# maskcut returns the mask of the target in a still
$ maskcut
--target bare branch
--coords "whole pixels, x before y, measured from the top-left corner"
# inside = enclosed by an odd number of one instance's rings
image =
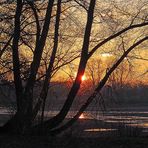
[[[12,35],[7,42],[3,48],[1,49],[0,54],[0,58],[1,58],[6,49],[9,45],[13,37],[13,35]]]
[[[143,27],[143,26],[147,26],[148,24],[148,22],[144,22],[140,24],[131,25],[114,34],[105,39],[98,44],[90,51],[88,55],[88,59],[95,53],[97,49],[109,41],[113,39],[126,32],[129,30],[136,28]]]

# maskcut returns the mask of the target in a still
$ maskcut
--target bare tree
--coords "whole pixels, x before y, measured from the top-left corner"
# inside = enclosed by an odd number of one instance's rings
[[[1,131],[6,132],[18,133],[20,134],[29,132],[30,133],[35,132],[38,130],[43,133],[48,132],[54,134],[56,134],[66,129],[74,123],[78,118],[81,114],[98,94],[108,80],[110,76],[116,69],[128,54],[135,48],[147,40],[148,38],[146,33],[139,37],[139,35],[136,41],[125,50],[121,56],[106,72],[103,78],[97,82],[97,86],[94,91],[76,114],[70,121],[63,126],[59,127],[66,117],[77,95],[81,85],[83,76],[89,60],[94,54],[97,50],[102,48],[106,44],[120,36],[120,35],[125,34],[135,29],[146,28],[148,24],[147,19],[140,19],[140,23],[135,22],[135,18],[137,18],[139,13],[132,20],[128,25],[122,27],[118,29],[116,28],[103,37],[99,40],[94,39],[98,37],[96,34],[93,38],[93,33],[95,29],[93,27],[95,21],[95,12],[98,1],[94,0],[90,0],[90,3],[83,1],[84,2],[77,1],[73,2],[69,1],[65,1],[57,0],[59,1],[50,0],[42,4],[47,4],[46,8],[40,6],[40,10],[44,9],[42,16],[43,20],[39,20],[38,11],[39,11],[36,7],[35,3],[28,1],[17,0],[15,13],[14,20],[14,32],[1,51],[1,56],[10,43],[12,39],[11,45],[13,62],[13,72],[16,95],[17,109],[15,114],[2,128],[1,126]],[[49,86],[52,76],[61,67],[72,62],[74,60],[80,57],[77,73],[76,77],[64,103],[61,109],[57,115],[48,120],[44,121],[44,113],[45,107]],[[81,38],[82,42],[82,46],[79,54],[71,58],[67,55],[68,49],[65,53],[59,52],[60,41],[61,37],[65,37],[70,38],[69,34],[65,34],[62,36],[60,32],[61,23],[65,16],[63,16],[64,12],[61,6],[66,4],[64,3],[68,3],[68,9],[71,5],[73,8],[80,7],[85,10],[86,21],[86,25],[83,21],[84,26],[83,29],[84,32]],[[34,90],[37,79],[41,79],[38,77],[38,73],[43,65],[45,66],[45,73],[40,77],[43,78],[41,91],[36,99],[34,97]],[[25,44],[32,52],[32,61],[23,62],[23,59],[20,55],[20,49],[23,48],[19,43]],[[28,22],[30,17],[26,17],[22,14],[27,10],[32,11],[32,16],[33,14],[35,28],[34,32],[29,32],[32,26],[32,22]],[[33,123],[40,109],[42,107],[42,116],[41,123],[34,126]],[[52,50],[49,51],[50,57],[43,58],[43,55],[46,55],[45,48],[48,43],[51,43]],[[25,80],[25,85],[22,84],[22,76],[23,72],[27,72],[29,74]],[[114,20],[110,14],[108,20]],[[24,29],[27,25],[28,27],[27,31]],[[100,14],[102,18],[107,17]],[[23,24],[27,19],[27,24]],[[109,28],[113,25],[109,23]],[[32,40],[30,44],[28,40]],[[74,49],[77,46],[73,45]],[[76,9],[70,9],[72,11]],[[27,63],[30,65],[27,67]],[[77,4],[76,6],[73,4]],[[77,22],[73,22],[76,23],[77,26]],[[50,34],[52,31],[52,35]],[[23,67],[23,63],[25,66]],[[106,25],[106,19],[105,22]]]

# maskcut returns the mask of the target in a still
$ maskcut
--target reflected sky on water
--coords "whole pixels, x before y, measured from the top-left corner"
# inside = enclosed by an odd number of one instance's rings
[[[113,124],[122,123],[128,126],[135,127],[139,127],[144,129],[143,132],[147,132],[148,134],[148,111],[142,111],[137,109],[137,111],[125,111],[127,110],[122,111],[116,110],[118,111],[102,111],[104,112],[98,111],[86,111],[80,115],[79,120],[86,119],[92,120],[96,120],[109,124]],[[93,132],[93,131],[97,132],[101,132],[112,131],[117,130],[113,128],[112,129],[100,128],[89,128],[84,130],[86,132]],[[0,107],[0,116],[9,115],[13,114],[15,112],[14,110]],[[45,115],[48,119],[49,118],[56,115],[59,111],[45,111]],[[67,116],[67,118],[70,118],[74,116],[76,112],[74,111],[70,111]],[[1,121],[2,123],[2,120]]]

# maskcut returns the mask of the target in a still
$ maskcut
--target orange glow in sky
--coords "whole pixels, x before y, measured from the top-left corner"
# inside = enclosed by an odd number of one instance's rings
[[[113,55],[109,53],[102,53],[101,56],[104,57],[111,57]]]

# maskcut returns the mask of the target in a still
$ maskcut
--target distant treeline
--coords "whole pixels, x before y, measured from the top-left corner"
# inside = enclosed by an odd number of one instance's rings
[[[101,92],[102,98],[104,102],[107,106],[117,105],[136,104],[148,104],[148,85],[141,84],[141,85],[134,86],[128,85],[124,85],[121,87],[117,87],[117,86],[113,88],[107,85],[103,88]],[[63,82],[53,82],[49,90],[47,100],[46,109],[48,109],[50,105],[51,106],[54,108],[60,108],[64,102],[69,91],[67,84]],[[15,105],[16,101],[15,100],[15,89],[13,84],[9,85],[1,85],[0,88],[0,106]],[[74,102],[73,107],[80,107],[83,102],[89,95],[90,94],[86,94],[84,90],[84,93],[77,96],[77,101]],[[40,85],[36,85],[35,90],[34,97],[36,97],[40,91]],[[90,106],[92,105],[93,106],[100,102],[96,98]]]

